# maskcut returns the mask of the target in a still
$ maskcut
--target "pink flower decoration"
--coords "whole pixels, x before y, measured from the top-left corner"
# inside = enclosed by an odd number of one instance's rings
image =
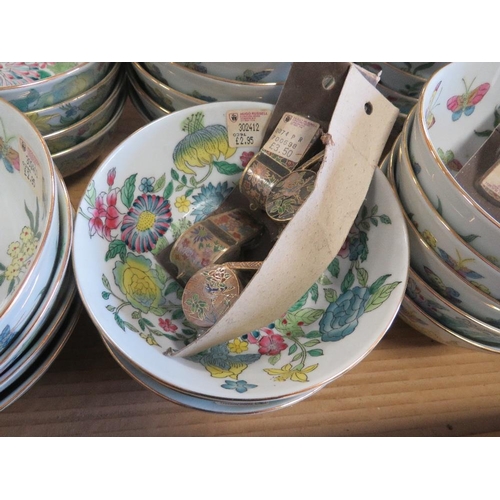
[[[262,337],[259,342],[259,348],[258,352],[262,355],[271,355],[269,356],[277,355],[288,347],[284,340],[282,336],[277,334],[273,334]]]
[[[177,330],[179,328],[168,319],[164,320],[165,319],[161,318],[159,320],[159,325],[164,331],[169,332],[175,333]]]
[[[99,236],[103,237],[109,241],[113,240],[111,233],[111,231],[118,228],[121,222],[121,215],[115,206],[117,201],[117,189],[114,189],[107,194],[101,193],[96,200],[95,207],[89,209],[92,217],[89,222],[90,235],[92,236],[97,233]]]
[[[109,170],[107,174],[107,183],[110,188],[113,184],[116,176],[116,168],[113,168]]]
[[[255,153],[253,152],[243,152],[240,158],[242,165],[242,167],[246,167],[250,160],[251,160]]]

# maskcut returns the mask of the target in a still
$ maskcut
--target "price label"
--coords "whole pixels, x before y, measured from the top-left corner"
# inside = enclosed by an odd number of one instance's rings
[[[34,191],[39,200],[42,200],[43,192],[43,178],[42,169],[36,156],[25,140],[23,138],[19,138],[20,149],[19,147],[20,155],[20,171],[21,175]]]
[[[285,113],[270,137],[266,144],[262,147],[262,151],[274,158],[280,158],[287,162],[288,165],[293,165],[298,163],[318,136],[320,132],[320,126],[318,123],[301,116],[291,113]]]
[[[229,144],[232,147],[260,147],[267,125],[271,112],[270,110],[253,110],[239,110],[227,111],[226,120],[228,132]]]

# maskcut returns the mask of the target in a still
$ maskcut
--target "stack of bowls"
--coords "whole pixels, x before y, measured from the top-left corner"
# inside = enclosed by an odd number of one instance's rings
[[[64,178],[86,167],[100,155],[105,147],[123,109],[126,96],[125,80],[120,63],[99,62],[85,63],[24,63],[15,62],[11,63],[0,63],[0,97],[5,99],[24,112],[45,139],[55,164]]]
[[[393,104],[400,110],[400,112],[397,123],[402,126],[410,111],[414,108],[426,82],[434,73],[448,63],[436,62],[364,62],[358,64],[372,72],[380,75],[380,81],[377,87],[382,94]]]
[[[4,408],[26,391],[45,371],[68,338],[81,308],[69,260],[73,235],[73,216],[68,194],[61,176],[57,171],[44,139],[30,120],[18,108],[0,98],[0,142],[1,146],[0,177],[2,213],[0,251],[0,409]]]
[[[170,348],[178,349],[196,338],[201,331],[186,320],[181,301],[183,289],[156,260],[157,254],[193,224],[217,209],[237,183],[246,164],[258,150],[258,146],[240,147],[230,145],[227,120],[228,110],[248,109],[248,101],[206,104],[178,111],[148,124],[126,139],[103,161],[91,180],[76,217],[73,262],[77,284],[85,306],[112,355],[131,376],[159,395],[182,405],[218,413],[252,413],[276,410],[303,400],[356,365],[376,346],[394,320],[404,295],[409,263],[408,241],[404,220],[396,196],[383,172],[377,170],[365,202],[341,251],[306,294],[284,315],[269,325],[257,325],[255,330],[186,359],[166,355]],[[271,104],[253,103],[256,111],[273,110]],[[199,244],[209,247],[215,242],[200,234]],[[204,307],[199,301],[192,306]]]
[[[455,180],[456,173],[480,147],[494,129],[498,112],[500,88],[500,63],[451,63],[435,73],[425,85],[416,107],[411,111],[402,131],[386,161],[387,174],[397,193],[404,209],[410,237],[411,270],[406,294],[401,313],[403,318],[418,330],[442,342],[500,353],[500,226]]]
[[[181,63],[173,62],[134,62],[127,65],[131,100],[143,117],[149,121],[165,116],[172,112],[208,102],[223,101],[251,101],[275,104],[279,96],[292,63],[274,62]]]

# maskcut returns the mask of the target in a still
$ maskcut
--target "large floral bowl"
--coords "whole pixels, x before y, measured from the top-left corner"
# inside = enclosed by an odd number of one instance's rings
[[[51,134],[68,127],[90,114],[103,104],[114,88],[117,80],[121,73],[121,63],[114,63],[104,77],[89,89],[62,102],[40,109],[36,109],[25,113],[28,118],[33,122],[42,135]]]
[[[214,77],[210,77],[188,68],[174,62],[144,62],[143,64],[150,73],[158,79],[174,89],[183,93],[207,102],[218,101],[230,101],[234,100],[276,103],[283,86],[283,82],[277,83],[267,83],[237,82]]]
[[[149,73],[137,62],[132,62],[128,67],[127,73],[132,86],[138,91],[139,88],[164,109],[168,111],[174,111],[187,108],[196,105],[204,104],[206,101],[180,92],[168,86]]]
[[[13,338],[28,320],[42,298],[44,290],[50,278],[56,257],[59,235],[59,209],[54,166],[47,147],[42,137],[32,123],[16,108],[0,98],[0,210],[2,214],[0,225],[0,333],[8,331]]]
[[[498,123],[498,111],[500,103],[500,63],[451,63],[434,74],[425,87],[418,105],[409,117],[412,123],[408,141],[410,154],[420,185],[436,207],[436,199],[446,200],[442,204],[442,216],[458,234],[471,234],[470,245],[495,264],[500,263],[500,252],[498,248],[498,239],[500,235],[500,224],[479,205],[472,198],[455,180],[455,175],[481,146]]]
[[[205,398],[247,400],[278,399],[309,391],[335,379],[358,363],[375,347],[393,321],[403,296],[408,272],[408,244],[406,230],[396,196],[381,170],[376,171],[368,194],[348,237],[339,253],[303,297],[272,324],[258,325],[244,336],[217,346],[188,359],[165,356],[169,348],[179,349],[200,333],[185,319],[181,303],[182,287],[167,274],[154,257],[195,222],[202,220],[218,207],[236,185],[246,164],[257,151],[258,147],[232,146],[227,122],[239,111],[260,113],[272,110],[272,106],[260,103],[229,102],[208,104],[176,112],[148,124],[120,144],[101,164],[87,188],[76,217],[73,259],[77,283],[86,308],[104,338],[118,352],[151,377],[176,390]],[[211,248],[218,243],[200,233],[198,243],[201,248]],[[194,301],[192,307],[204,308],[202,301]]]
[[[103,78],[109,69],[112,63],[108,62],[64,63],[0,63],[0,97],[10,102],[23,112],[45,108],[54,104],[59,103],[84,92],[90,88]]]

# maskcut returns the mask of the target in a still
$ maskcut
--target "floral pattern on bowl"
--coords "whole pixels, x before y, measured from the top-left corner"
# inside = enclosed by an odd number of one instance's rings
[[[74,62],[2,62],[0,65],[0,87],[17,86],[36,82],[44,79],[68,71],[80,63]]]
[[[386,250],[395,257],[388,264],[382,264],[377,249],[390,234],[406,234],[390,187],[381,171],[376,172],[374,184],[341,251],[307,293],[281,317],[267,325],[187,359],[176,359],[163,356],[170,347],[179,348],[194,339],[199,331],[185,320],[181,304],[183,288],[155,261],[155,256],[200,217],[206,216],[218,207],[236,185],[247,161],[258,149],[229,147],[224,110],[248,108],[248,103],[234,103],[206,105],[176,113],[149,124],[130,139],[139,141],[142,134],[169,138],[168,146],[163,140],[161,161],[153,160],[155,139],[137,142],[141,147],[129,156],[126,142],[101,167],[90,184],[80,206],[76,223],[74,258],[84,300],[105,339],[126,357],[166,385],[210,397],[253,399],[284,397],[311,389],[335,378],[366,355],[376,344],[390,324],[404,292],[407,270],[404,256],[407,243]],[[149,156],[139,161],[149,167],[139,171],[136,161],[143,153]],[[83,255],[87,262],[94,262],[92,271],[83,268]],[[101,275],[101,280],[87,279],[84,275]],[[158,135],[170,123],[169,132]],[[258,110],[266,105],[253,103]],[[200,301],[192,306],[204,308]]]

